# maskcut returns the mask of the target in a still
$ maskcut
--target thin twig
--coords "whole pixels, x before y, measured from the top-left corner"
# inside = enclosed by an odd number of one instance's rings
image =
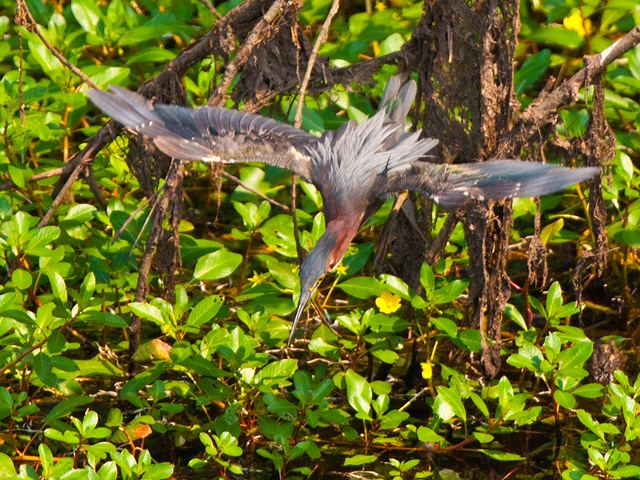
[[[223,18],[223,16],[222,16],[211,2],[210,0],[201,0],[201,1],[206,8],[219,20]]]
[[[323,44],[327,37],[331,23],[339,8],[340,0],[333,0],[331,7],[324,21],[313,48],[307,64],[306,72],[300,87],[299,98],[296,111],[294,125],[296,128],[300,128],[302,117],[302,110],[304,103],[304,99],[313,69],[314,65],[316,61],[320,46]]]
[[[100,149],[114,137],[113,133],[109,125],[114,123],[109,121],[109,124],[101,129],[97,135],[91,140],[83,152],[79,155],[79,160],[75,167],[62,186],[53,200],[48,211],[42,218],[38,224],[38,228],[41,228],[49,223],[57,208],[63,201],[75,181],[79,176],[85,167],[86,167],[92,162],[95,155]]]
[[[138,277],[135,300],[139,302],[145,301],[148,285],[148,279],[158,243],[160,239],[162,231],[162,222],[168,209],[170,201],[180,184],[184,173],[183,162],[172,162],[162,195],[153,209],[153,222],[142,258],[140,263]],[[139,346],[141,318],[133,316],[132,321],[128,328],[129,336],[129,374],[134,375],[137,369],[137,363],[134,359],[134,355]]]
[[[291,209],[286,205],[281,203],[273,199],[254,189],[246,184],[238,178],[233,175],[223,171],[222,174],[224,177],[236,183],[241,187],[254,194],[273,205],[278,207],[288,212]]]
[[[141,211],[145,209],[151,202],[155,200],[158,195],[159,191],[155,191],[150,197],[144,199],[137,209],[133,211],[123,223],[120,228],[116,231],[111,241],[112,245],[116,241],[125,230]],[[132,250],[135,246],[135,243],[137,243],[137,238],[132,247]],[[141,230],[144,230],[144,226]]]
[[[24,26],[33,31],[40,39],[45,46],[62,64],[76,75],[85,83],[93,88],[99,88],[90,77],[89,77],[77,67],[67,60],[65,56],[60,53],[49,41],[44,35],[31,13],[25,0],[18,0],[18,4],[22,10],[26,13],[26,19],[28,20],[28,24]]]
[[[592,61],[586,61],[587,65],[557,87],[549,92],[541,94],[523,113],[514,131],[524,138],[528,138],[540,129],[540,122],[535,119],[553,119],[552,113],[556,111],[559,107],[576,98],[579,88],[592,83],[606,68],[610,64],[632,48],[640,43],[640,26],[636,26],[629,32],[602,52],[591,57]]]

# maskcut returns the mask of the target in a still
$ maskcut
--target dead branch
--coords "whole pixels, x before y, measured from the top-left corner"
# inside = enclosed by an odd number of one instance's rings
[[[271,6],[262,18],[258,22],[246,39],[240,50],[238,52],[232,62],[227,65],[224,76],[222,80],[211,97],[208,102],[208,106],[219,106],[223,104],[227,94],[227,91],[233,79],[240,69],[240,67],[246,63],[254,49],[261,43],[268,41],[279,29],[273,27],[277,18],[288,9],[292,8],[293,3],[286,0],[276,0]]]

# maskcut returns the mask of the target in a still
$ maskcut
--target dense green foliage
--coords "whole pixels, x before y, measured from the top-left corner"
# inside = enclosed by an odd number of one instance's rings
[[[96,156],[92,175],[107,204],[101,208],[88,182],[78,179],[48,226],[37,225],[50,208],[58,177],[41,174],[61,168],[106,121],[87,100],[83,83],[48,50],[34,32],[14,25],[15,1],[0,0],[0,128],[3,147],[0,157],[0,271],[0,478],[95,479],[168,479],[176,469],[205,469],[204,477],[248,474],[311,477],[319,472],[369,470],[393,478],[420,478],[481,469],[488,475],[512,471],[543,479],[555,471],[567,479],[640,477],[640,378],[635,379],[638,333],[640,186],[637,163],[640,153],[640,48],[630,51],[606,70],[606,113],[619,143],[604,186],[609,244],[608,273],[585,291],[586,306],[577,307],[569,271],[593,240],[582,186],[542,199],[542,240],[550,249],[550,287],[513,292],[504,329],[504,370],[499,378],[486,382],[472,365],[481,349],[480,333],[464,324],[465,271],[468,258],[461,224],[455,229],[442,260],[422,267],[418,292],[393,275],[373,276],[374,241],[391,208],[389,201],[363,228],[340,267],[321,284],[320,295],[340,335],[322,323],[308,322],[304,341],[288,354],[284,349],[299,287],[292,217],[283,210],[225,179],[218,191],[205,165],[191,165],[185,187],[185,216],[180,224],[181,256],[174,299],[163,298],[163,276],[153,276],[147,302],[134,302],[140,260],[148,233],[147,218],[154,201],[147,201],[125,161],[128,140],[123,135]],[[50,42],[99,86],[115,84],[135,89],[217,20],[201,1],[191,0],[30,1],[28,7]],[[581,55],[601,51],[640,21],[640,7],[636,0],[524,0],[515,89],[523,106],[528,105],[551,76],[569,75],[582,66]],[[319,51],[339,66],[399,50],[422,15],[422,3],[399,0],[351,5],[334,20],[329,41]],[[371,114],[394,67],[385,65],[370,85],[355,85],[307,98],[303,127],[318,132]],[[260,165],[245,165],[229,170],[254,190],[288,205],[290,173]],[[302,247],[309,251],[324,230],[320,196],[313,187],[302,183],[297,216]],[[533,230],[534,200],[515,200],[513,281],[524,284],[523,245]],[[629,352],[625,368],[604,385],[595,382],[589,370],[597,340]],[[189,104],[203,104],[224,64],[216,59],[192,68],[184,80]],[[582,103],[562,109],[559,138],[582,138],[590,119],[588,91]],[[128,378],[126,328],[134,314],[143,319],[141,347],[135,357],[144,367]],[[316,27],[323,21],[331,1],[311,0],[301,12],[302,24]],[[293,116],[290,98],[283,98],[261,113],[281,119]],[[231,0],[216,7],[222,15],[240,2]],[[434,208],[435,225],[443,223],[446,213]],[[372,372],[389,371],[378,380]]]

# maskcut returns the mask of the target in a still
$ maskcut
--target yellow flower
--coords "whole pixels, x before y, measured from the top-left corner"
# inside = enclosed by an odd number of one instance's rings
[[[390,314],[395,312],[399,309],[401,305],[401,301],[400,297],[389,292],[385,290],[380,296],[376,298],[375,303],[381,313]]]
[[[266,280],[268,276],[268,273],[260,274],[254,271],[252,277],[248,278],[249,283],[250,283],[254,286],[259,284]]]
[[[427,380],[431,380],[433,373],[433,363],[429,360],[425,362],[423,362],[420,364],[422,368],[422,377]]]
[[[580,10],[578,9],[573,9],[571,14],[563,19],[563,23],[564,27],[568,30],[572,30],[576,32],[582,37],[584,37],[592,32],[592,23],[588,18],[584,18]]]
[[[341,261],[335,268],[336,273],[339,275],[346,275],[347,273],[347,269]]]
[[[382,1],[378,1],[377,3],[376,1],[375,9],[378,11],[382,11],[386,9],[386,6],[384,2]]]

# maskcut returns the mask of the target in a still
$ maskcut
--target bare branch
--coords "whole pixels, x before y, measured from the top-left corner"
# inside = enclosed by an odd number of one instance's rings
[[[323,44],[327,37],[331,23],[339,8],[340,0],[333,0],[331,7],[324,21],[313,48],[307,64],[305,75],[301,84],[300,89],[298,102],[295,115],[294,125],[296,128],[300,128],[302,117],[302,111],[304,103],[304,99],[314,65],[316,61],[320,46]]]
[[[208,106],[218,106],[222,104],[226,97],[228,89],[241,66],[245,64],[249,58],[252,52],[259,44],[269,40],[278,30],[272,27],[277,18],[283,14],[287,9],[291,8],[289,0],[276,0],[271,6],[260,21],[255,26],[236,55],[232,62],[227,65],[224,76],[222,80],[211,97],[208,102]]]
[[[98,88],[91,78],[89,77],[77,67],[67,60],[65,56],[60,53],[49,41],[44,35],[31,13],[25,0],[18,0],[18,6],[26,15],[27,24],[23,24],[27,29],[33,31],[40,39],[48,50],[67,68],[82,80],[86,84],[94,88]]]

